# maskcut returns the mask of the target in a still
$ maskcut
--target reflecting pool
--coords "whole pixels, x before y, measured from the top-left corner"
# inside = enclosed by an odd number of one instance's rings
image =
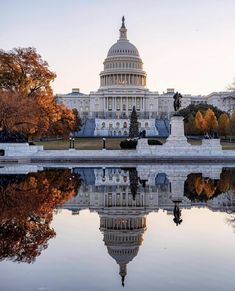
[[[134,167],[88,166],[62,166],[12,165],[0,167],[0,290],[20,291],[47,290],[138,290],[234,290],[235,250],[235,168],[218,165],[141,165]]]

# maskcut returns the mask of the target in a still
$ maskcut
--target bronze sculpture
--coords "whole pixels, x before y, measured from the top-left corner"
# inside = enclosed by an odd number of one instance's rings
[[[176,92],[173,97],[174,101],[174,111],[177,112],[178,112],[181,107],[181,101],[182,95],[180,93]]]

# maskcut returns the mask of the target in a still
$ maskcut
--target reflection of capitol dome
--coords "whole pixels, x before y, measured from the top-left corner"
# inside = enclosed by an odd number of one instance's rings
[[[105,215],[106,216],[101,216],[100,225],[100,229],[104,235],[104,242],[107,247],[108,252],[111,257],[116,261],[120,268],[119,273],[121,277],[122,281],[122,285],[124,286],[124,282],[127,271],[127,264],[138,254],[139,247],[142,243],[143,239],[143,234],[146,228],[146,217],[140,216],[131,217],[127,217],[127,215],[122,215],[122,217],[117,217]]]
[[[122,21],[122,25],[120,29],[120,35],[119,39],[116,43],[112,45],[108,52],[107,56],[104,62],[104,70],[100,73],[100,77],[101,87],[111,87],[124,86],[145,87],[146,83],[146,74],[143,70],[143,63],[140,57],[137,49],[127,38],[127,30],[125,26],[125,20],[123,16]]]

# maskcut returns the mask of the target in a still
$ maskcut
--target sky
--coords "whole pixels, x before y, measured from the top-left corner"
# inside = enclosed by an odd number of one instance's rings
[[[86,93],[99,89],[99,74],[103,67],[103,62],[111,45],[117,41],[121,24],[121,17],[125,15],[128,38],[138,49],[144,64],[144,68],[147,73],[147,86],[150,90],[162,92],[169,88],[174,88],[183,94],[208,94],[214,91],[224,91],[233,80],[235,76],[235,0],[229,0],[106,0],[33,0],[0,0],[0,49],[9,50],[15,47],[35,47],[44,60],[48,62],[51,70],[57,73],[57,77],[53,84],[54,93],[68,93],[73,88],[80,88],[81,92]]]

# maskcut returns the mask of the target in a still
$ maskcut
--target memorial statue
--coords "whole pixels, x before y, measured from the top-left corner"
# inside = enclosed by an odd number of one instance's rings
[[[176,226],[180,225],[181,224],[183,220],[181,218],[181,211],[179,207],[179,203],[181,203],[177,201],[173,202],[175,203],[174,208],[174,212],[173,210],[174,217],[173,221],[175,222]]]
[[[178,112],[181,107],[181,101],[182,95],[180,93],[176,92],[173,97],[174,101],[174,108],[175,112]]]

